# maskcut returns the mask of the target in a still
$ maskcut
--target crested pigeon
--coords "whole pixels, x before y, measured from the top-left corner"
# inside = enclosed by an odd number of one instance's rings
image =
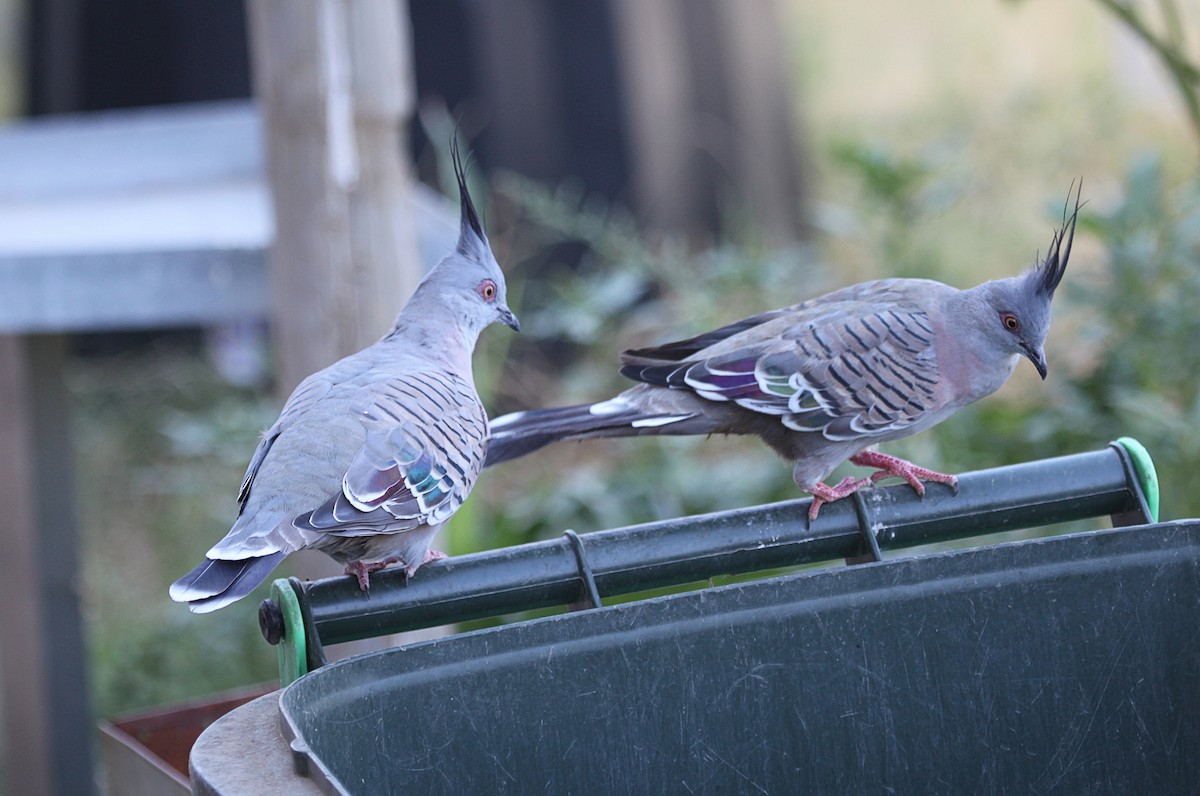
[[[996,391],[1009,378],[1021,356],[1030,360],[1043,380],[1047,375],[1044,343],[1050,323],[1051,300],[1067,266],[1080,205],[1080,184],[1073,213],[1055,230],[1046,257],[1022,274],[961,290],[929,279],[886,279],[856,284],[792,306],[763,313],[686,340],[622,353],[620,373],[640,383],[608,400],[593,404],[513,413],[494,419],[485,467],[501,463],[560,440],[651,435],[755,434],[792,464],[796,486],[813,496],[808,517],[816,519],[822,506],[889,476],[902,477],[921,496],[926,480],[957,488],[956,477],[928,470],[875,449],[881,443],[913,435],[943,421],[963,407]],[[869,478],[848,477],[834,487],[823,481],[846,459],[857,465],[877,469]]]
[[[519,322],[506,303],[506,285],[470,197],[456,142],[451,145],[461,204],[461,228],[457,247],[425,276],[387,334],[374,344],[306,378],[291,395],[274,425],[265,432],[250,462],[238,496],[240,513],[230,532],[207,552],[204,562],[170,586],[170,596],[197,613],[211,612],[247,595],[289,552],[317,548],[346,566],[346,573],[356,576],[363,592],[369,588],[369,573],[392,564],[402,564],[409,575],[437,553],[428,550],[435,535],[465,501],[482,467],[488,434],[487,416],[475,389],[470,359],[481,330],[496,321],[519,331]]]

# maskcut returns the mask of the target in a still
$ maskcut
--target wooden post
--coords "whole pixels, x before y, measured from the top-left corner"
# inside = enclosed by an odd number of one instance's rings
[[[694,171],[688,164],[693,158],[688,130],[692,127],[691,110],[691,83],[688,72],[687,43],[676,5],[665,0],[613,0],[618,61],[625,90],[631,161],[631,181],[638,212],[652,230],[677,233],[696,227],[704,192],[696,183]]]
[[[489,121],[486,133],[488,151],[497,155],[504,167],[529,177],[559,180],[570,171],[570,164],[564,164],[566,148],[562,139],[561,105],[554,88],[561,65],[555,61],[554,44],[549,5],[541,0],[504,0],[500,2],[473,3],[469,7],[470,42],[477,65],[474,78]]]
[[[809,221],[799,134],[793,90],[786,71],[787,61],[780,6],[777,0],[739,0],[717,4],[718,26],[725,31],[728,53],[725,62],[729,69],[728,115],[737,131],[734,162],[736,184],[746,186],[744,199],[756,222],[771,242],[787,243],[806,236]]]
[[[630,144],[632,180],[638,211],[652,229],[679,234],[705,236],[720,224],[722,212],[731,205],[744,207],[771,243],[789,243],[805,236],[807,212],[794,113],[787,79],[777,0],[612,0]]]
[[[60,370],[65,357],[65,339],[60,336],[0,336],[0,506],[4,506],[0,537],[0,626],[3,630],[0,661],[3,683],[4,750],[7,794],[87,794],[93,792],[91,756],[93,724],[87,695],[86,656],[80,612],[78,557],[79,537],[76,526],[72,451],[69,441],[69,412]]]
[[[406,5],[399,0],[321,0],[299,3],[288,0],[253,0],[248,4],[255,89],[264,113],[268,178],[272,190],[276,233],[270,256],[273,297],[273,326],[278,355],[278,384],[285,396],[303,377],[376,340],[385,332],[422,275],[413,222],[407,214],[410,181],[405,130],[414,102]]]
[[[320,0],[251,0],[248,5],[254,85],[264,116],[267,174],[273,197],[275,235],[269,258],[272,289],[272,318],[279,392],[285,397],[304,377],[377,340],[386,332],[423,273],[410,209],[411,176],[407,161],[406,126],[415,102],[407,5],[403,0]],[[303,577],[325,577],[342,571],[324,556],[303,554],[294,558],[293,571]]]

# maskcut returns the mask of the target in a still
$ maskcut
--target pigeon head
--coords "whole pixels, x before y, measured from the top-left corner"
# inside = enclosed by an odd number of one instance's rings
[[[1049,329],[1051,317],[1051,299],[1065,272],[1070,254],[1080,203],[1077,190],[1074,210],[1068,217],[1069,198],[1064,210],[1062,227],[1054,231],[1046,256],[1027,271],[1019,276],[982,284],[988,309],[994,315],[994,322],[985,325],[990,339],[1004,351],[1029,358],[1043,380],[1048,373],[1044,350],[1044,343]]]
[[[507,305],[505,279],[492,251],[467,185],[464,165],[456,139],[451,141],[451,154],[460,195],[461,211],[460,236],[454,251],[442,260],[425,278],[413,298],[419,308],[430,297],[435,297],[450,310],[458,322],[475,336],[491,323],[500,322],[516,331],[520,329],[519,321]]]

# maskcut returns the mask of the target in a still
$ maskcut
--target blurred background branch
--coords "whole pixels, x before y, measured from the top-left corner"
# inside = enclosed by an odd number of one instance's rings
[[[1188,117],[1197,146],[1200,146],[1200,68],[1189,58],[1183,16],[1175,0],[1157,0],[1163,31],[1157,34],[1152,28],[1152,23],[1137,3],[1118,0],[1095,0],[1112,13],[1158,57],[1174,85]]]

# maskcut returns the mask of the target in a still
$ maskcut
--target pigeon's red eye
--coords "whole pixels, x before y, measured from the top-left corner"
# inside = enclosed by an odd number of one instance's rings
[[[497,288],[495,283],[492,280],[488,279],[480,283],[477,289],[478,294],[487,301],[491,301],[494,300],[497,294]]]
[[[1013,332],[1019,332],[1021,324],[1018,318],[1013,313],[1001,313],[1001,320],[1006,329]]]

